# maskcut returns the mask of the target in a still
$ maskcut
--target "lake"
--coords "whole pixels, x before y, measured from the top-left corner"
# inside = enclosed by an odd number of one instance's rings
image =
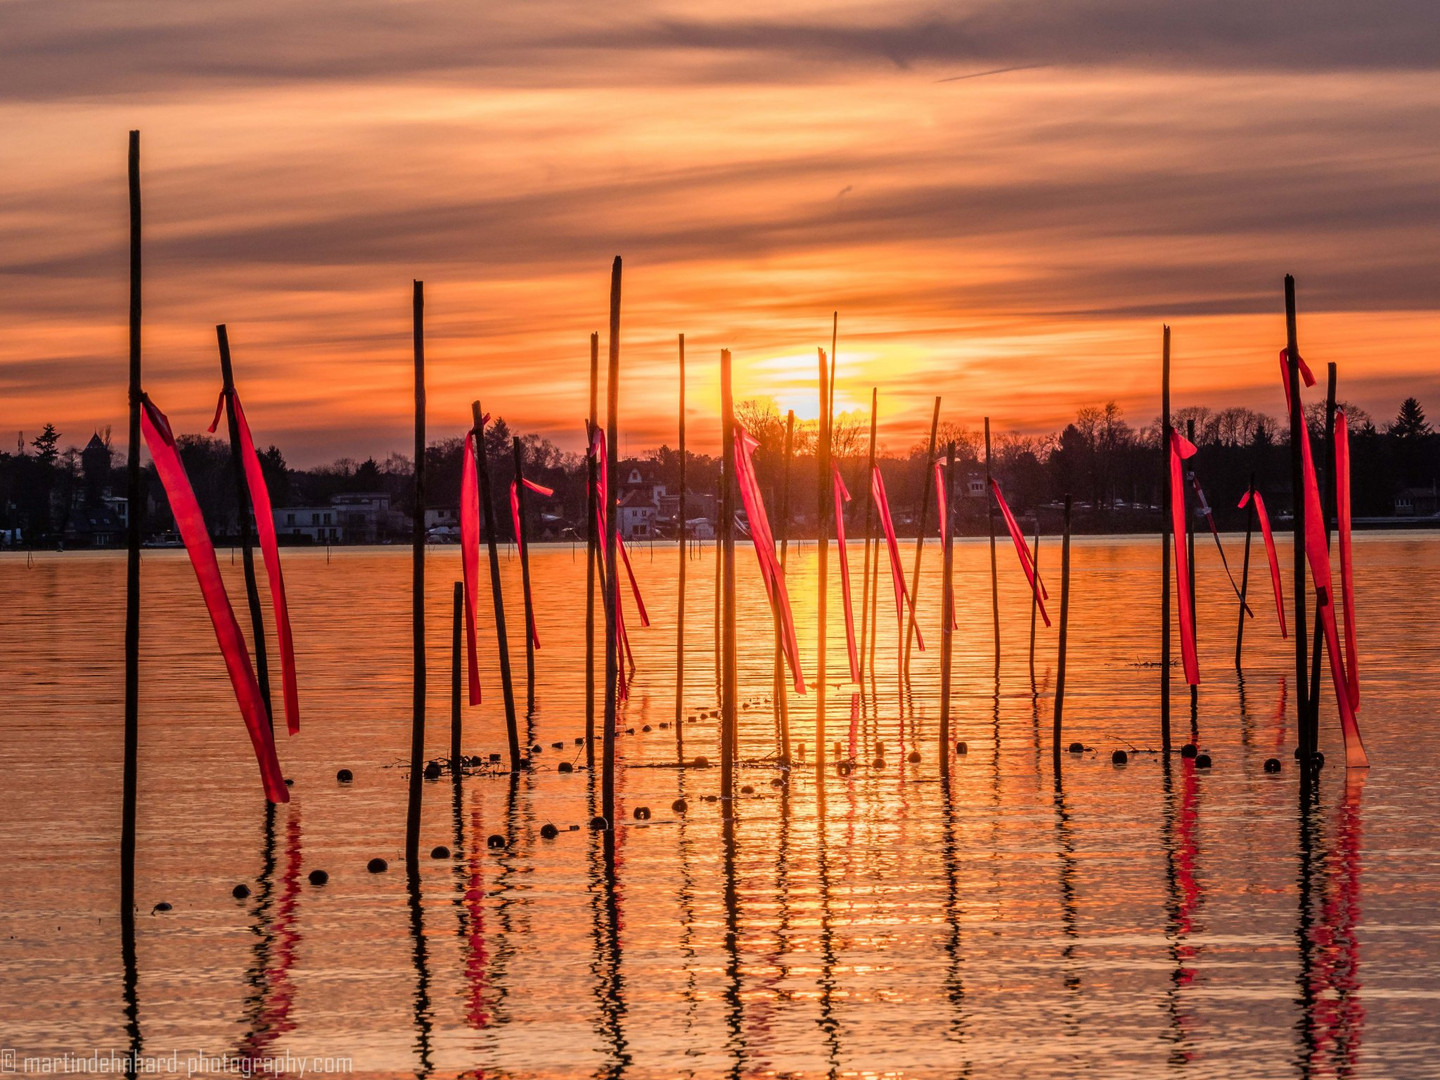
[[[299,736],[277,738],[293,801],[267,813],[252,752],[184,551],[145,552],[136,955],[125,964],[117,912],[122,739],[124,553],[3,555],[0,831],[0,1035],[19,1061],[137,1051],[156,1068],[214,1074],[236,1070],[234,1055],[304,1073],[510,1077],[931,1076],[1437,1076],[1440,1039],[1440,753],[1436,747],[1440,537],[1367,532],[1355,537],[1363,731],[1374,768],[1346,773],[1327,676],[1320,737],[1330,762],[1304,796],[1294,759],[1293,646],[1280,637],[1261,544],[1254,545],[1243,677],[1233,669],[1237,605],[1209,537],[1197,536],[1201,681],[1195,713],[1178,667],[1172,683],[1175,747],[1193,736],[1214,766],[1159,753],[1159,538],[1075,538],[1064,737],[1090,748],[1052,769],[1050,747],[1057,631],[1040,626],[1031,686],[1029,593],[1008,540],[998,545],[1002,663],[995,673],[986,542],[956,542],[953,727],[966,755],[939,746],[939,544],[928,544],[918,612],[927,646],[901,679],[889,570],[881,578],[876,660],[861,693],[848,679],[836,556],[830,558],[826,740],[859,762],[850,777],[814,771],[814,693],[789,698],[792,733],[809,748],[786,786],[775,787],[771,622],[753,553],[738,543],[742,767],[734,828],[721,826],[718,769],[674,769],[677,755],[718,757],[715,674],[713,545],[688,559],[683,751],[673,723],[677,548],[637,545],[631,554],[653,625],[641,630],[625,597],[637,670],[618,740],[618,827],[605,839],[586,827],[598,804],[598,776],[584,768],[584,549],[533,548],[537,631],[535,708],[526,715],[519,558],[501,554],[523,739],[542,748],[529,772],[426,782],[419,886],[408,889],[403,858],[411,690],[409,549],[284,550],[303,711]],[[428,757],[448,753],[451,601],[459,548],[428,552]],[[480,620],[484,704],[464,710],[466,754],[505,752],[505,726],[487,589]],[[815,675],[817,549],[792,545],[789,581],[807,679]],[[1047,537],[1039,557],[1059,623],[1059,544]],[[222,549],[222,567],[245,626],[240,566]],[[858,621],[863,544],[849,545]],[[1241,538],[1224,538],[1237,575]]]

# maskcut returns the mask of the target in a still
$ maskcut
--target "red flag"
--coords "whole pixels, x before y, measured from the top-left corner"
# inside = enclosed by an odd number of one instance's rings
[[[249,733],[258,762],[266,797],[272,803],[289,802],[289,795],[278,762],[269,720],[246,646],[223,583],[213,547],[202,514],[177,449],[172,431],[165,415],[146,397],[142,401],[142,424],[145,440],[168,498],[177,529],[187,549],[208,610],[245,725]]]
[[[1182,461],[1196,454],[1196,447],[1172,428],[1169,452],[1170,464],[1172,526],[1175,538],[1175,555],[1179,602],[1179,616],[1184,670],[1187,683],[1193,686],[1199,684],[1198,660],[1193,621],[1193,599],[1189,583],[1188,557],[1184,540],[1186,535],[1185,504],[1182,469]]]
[[[460,519],[462,566],[466,639],[468,659],[468,695],[470,705],[479,705],[482,699],[477,652],[477,614],[480,548],[480,522],[475,431],[466,433],[463,451],[460,503]]]
[[[1358,712],[1360,702],[1355,620],[1353,559],[1352,561],[1350,471],[1347,418],[1343,410],[1338,410],[1336,416],[1335,470],[1338,536],[1341,565],[1342,600],[1345,628],[1345,655],[1349,696],[1352,709]]]
[[[899,632],[903,638],[906,626],[905,613],[907,604],[913,615],[914,606],[905,584],[902,563],[883,480],[879,466],[875,465],[872,471],[872,495],[878,509],[890,558],[894,588]],[[923,636],[916,621],[916,636],[919,649],[924,652]]]
[[[990,484],[1026,576],[1044,622],[1047,627],[1052,626],[1042,600],[1048,599],[1048,593],[1034,566],[1033,557],[1015,518],[1004,498],[998,483],[991,477]]]
[[[843,503],[850,501],[850,496],[844,484],[838,467],[832,466],[836,529],[841,575],[842,594],[846,625],[848,655],[852,682],[859,683],[861,679],[854,629],[850,580],[844,528]]]
[[[754,469],[753,453],[760,443],[738,423],[734,428],[736,482],[746,512],[752,544],[760,566],[763,583],[773,609],[778,612],[781,623],[781,645],[792,672],[794,687],[797,693],[805,693],[805,685],[800,667],[798,646],[791,607],[782,569],[775,554],[775,543]]]
[[[239,432],[241,457],[270,589],[281,662],[284,709],[289,733],[293,735],[299,732],[298,692],[292,635],[272,507],[263,473],[253,439],[237,392],[232,391],[232,400]],[[210,431],[215,432],[224,404],[225,394],[222,390]]]
[[[1278,619],[1283,638],[1289,638],[1283,601],[1281,574],[1272,531],[1262,496],[1258,491],[1247,491],[1238,504],[1238,508],[1244,508],[1250,500],[1253,493],[1256,513],[1261,529],[1267,553],[1276,605]]]

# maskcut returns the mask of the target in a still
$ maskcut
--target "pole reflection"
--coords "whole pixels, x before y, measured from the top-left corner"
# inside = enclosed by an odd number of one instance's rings
[[[1181,758],[1179,793],[1175,789],[1174,767],[1170,755],[1162,755],[1163,782],[1162,839],[1165,855],[1167,897],[1165,906],[1167,950],[1172,968],[1164,1006],[1169,1026],[1166,1038],[1171,1044],[1169,1062],[1173,1065],[1183,1065],[1193,1061],[1194,1049],[1191,1033],[1193,1023],[1184,991],[1194,982],[1199,948],[1188,939],[1195,928],[1195,918],[1203,901],[1203,894],[1196,873],[1199,854],[1197,836],[1198,814],[1197,781],[1193,759]]]
[[[266,803],[262,863],[250,929],[255,938],[253,961],[246,977],[248,988],[244,1010],[247,1033],[237,1047],[236,1057],[250,1064],[269,1056],[276,1038],[296,1028],[290,1015],[295,989],[290,977],[301,937],[296,926],[302,861],[300,809],[297,802],[287,807],[284,869],[278,903],[275,894],[277,805]]]

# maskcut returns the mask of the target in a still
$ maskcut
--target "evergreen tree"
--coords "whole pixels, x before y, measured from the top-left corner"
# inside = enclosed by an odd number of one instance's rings
[[[1412,396],[1407,398],[1402,402],[1395,422],[1391,425],[1390,434],[1403,439],[1419,438],[1431,433],[1431,428],[1425,418],[1424,411],[1418,399]]]

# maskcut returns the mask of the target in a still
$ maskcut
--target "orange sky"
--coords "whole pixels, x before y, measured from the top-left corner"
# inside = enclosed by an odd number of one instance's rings
[[[1428,0],[1316,1],[1303,19],[1239,0],[962,3],[947,8],[807,2],[715,6],[638,0],[634,4],[414,2],[155,4],[13,0],[0,8],[0,117],[7,135],[0,209],[0,430],[34,432],[48,419],[76,443],[107,423],[124,435],[126,290],[125,131],[142,129],[146,219],[146,387],[183,432],[207,424],[219,381],[212,325],[228,322],[242,394],[259,441],[280,443],[293,465],[407,449],[410,441],[409,280],[427,282],[432,437],[459,432],[473,396],[517,426],[579,448],[590,330],[604,329],[610,257],[626,257],[621,426],[632,452],[675,438],[674,334],[688,335],[692,446],[715,448],[718,349],[734,350],[737,398],[768,396],[813,416],[813,347],[829,342],[830,311],[840,309],[839,409],[863,406],[879,383],[883,440],[900,450],[918,439],[936,392],[950,421],[1047,432],[1084,406],[1115,398],[1138,427],[1157,413],[1160,323],[1175,327],[1175,402],[1281,410],[1273,358],[1283,339],[1281,276],[1299,279],[1302,349],[1313,367],[1339,362],[1342,395],[1386,420],[1409,392],[1440,414],[1438,149],[1440,17]]]

